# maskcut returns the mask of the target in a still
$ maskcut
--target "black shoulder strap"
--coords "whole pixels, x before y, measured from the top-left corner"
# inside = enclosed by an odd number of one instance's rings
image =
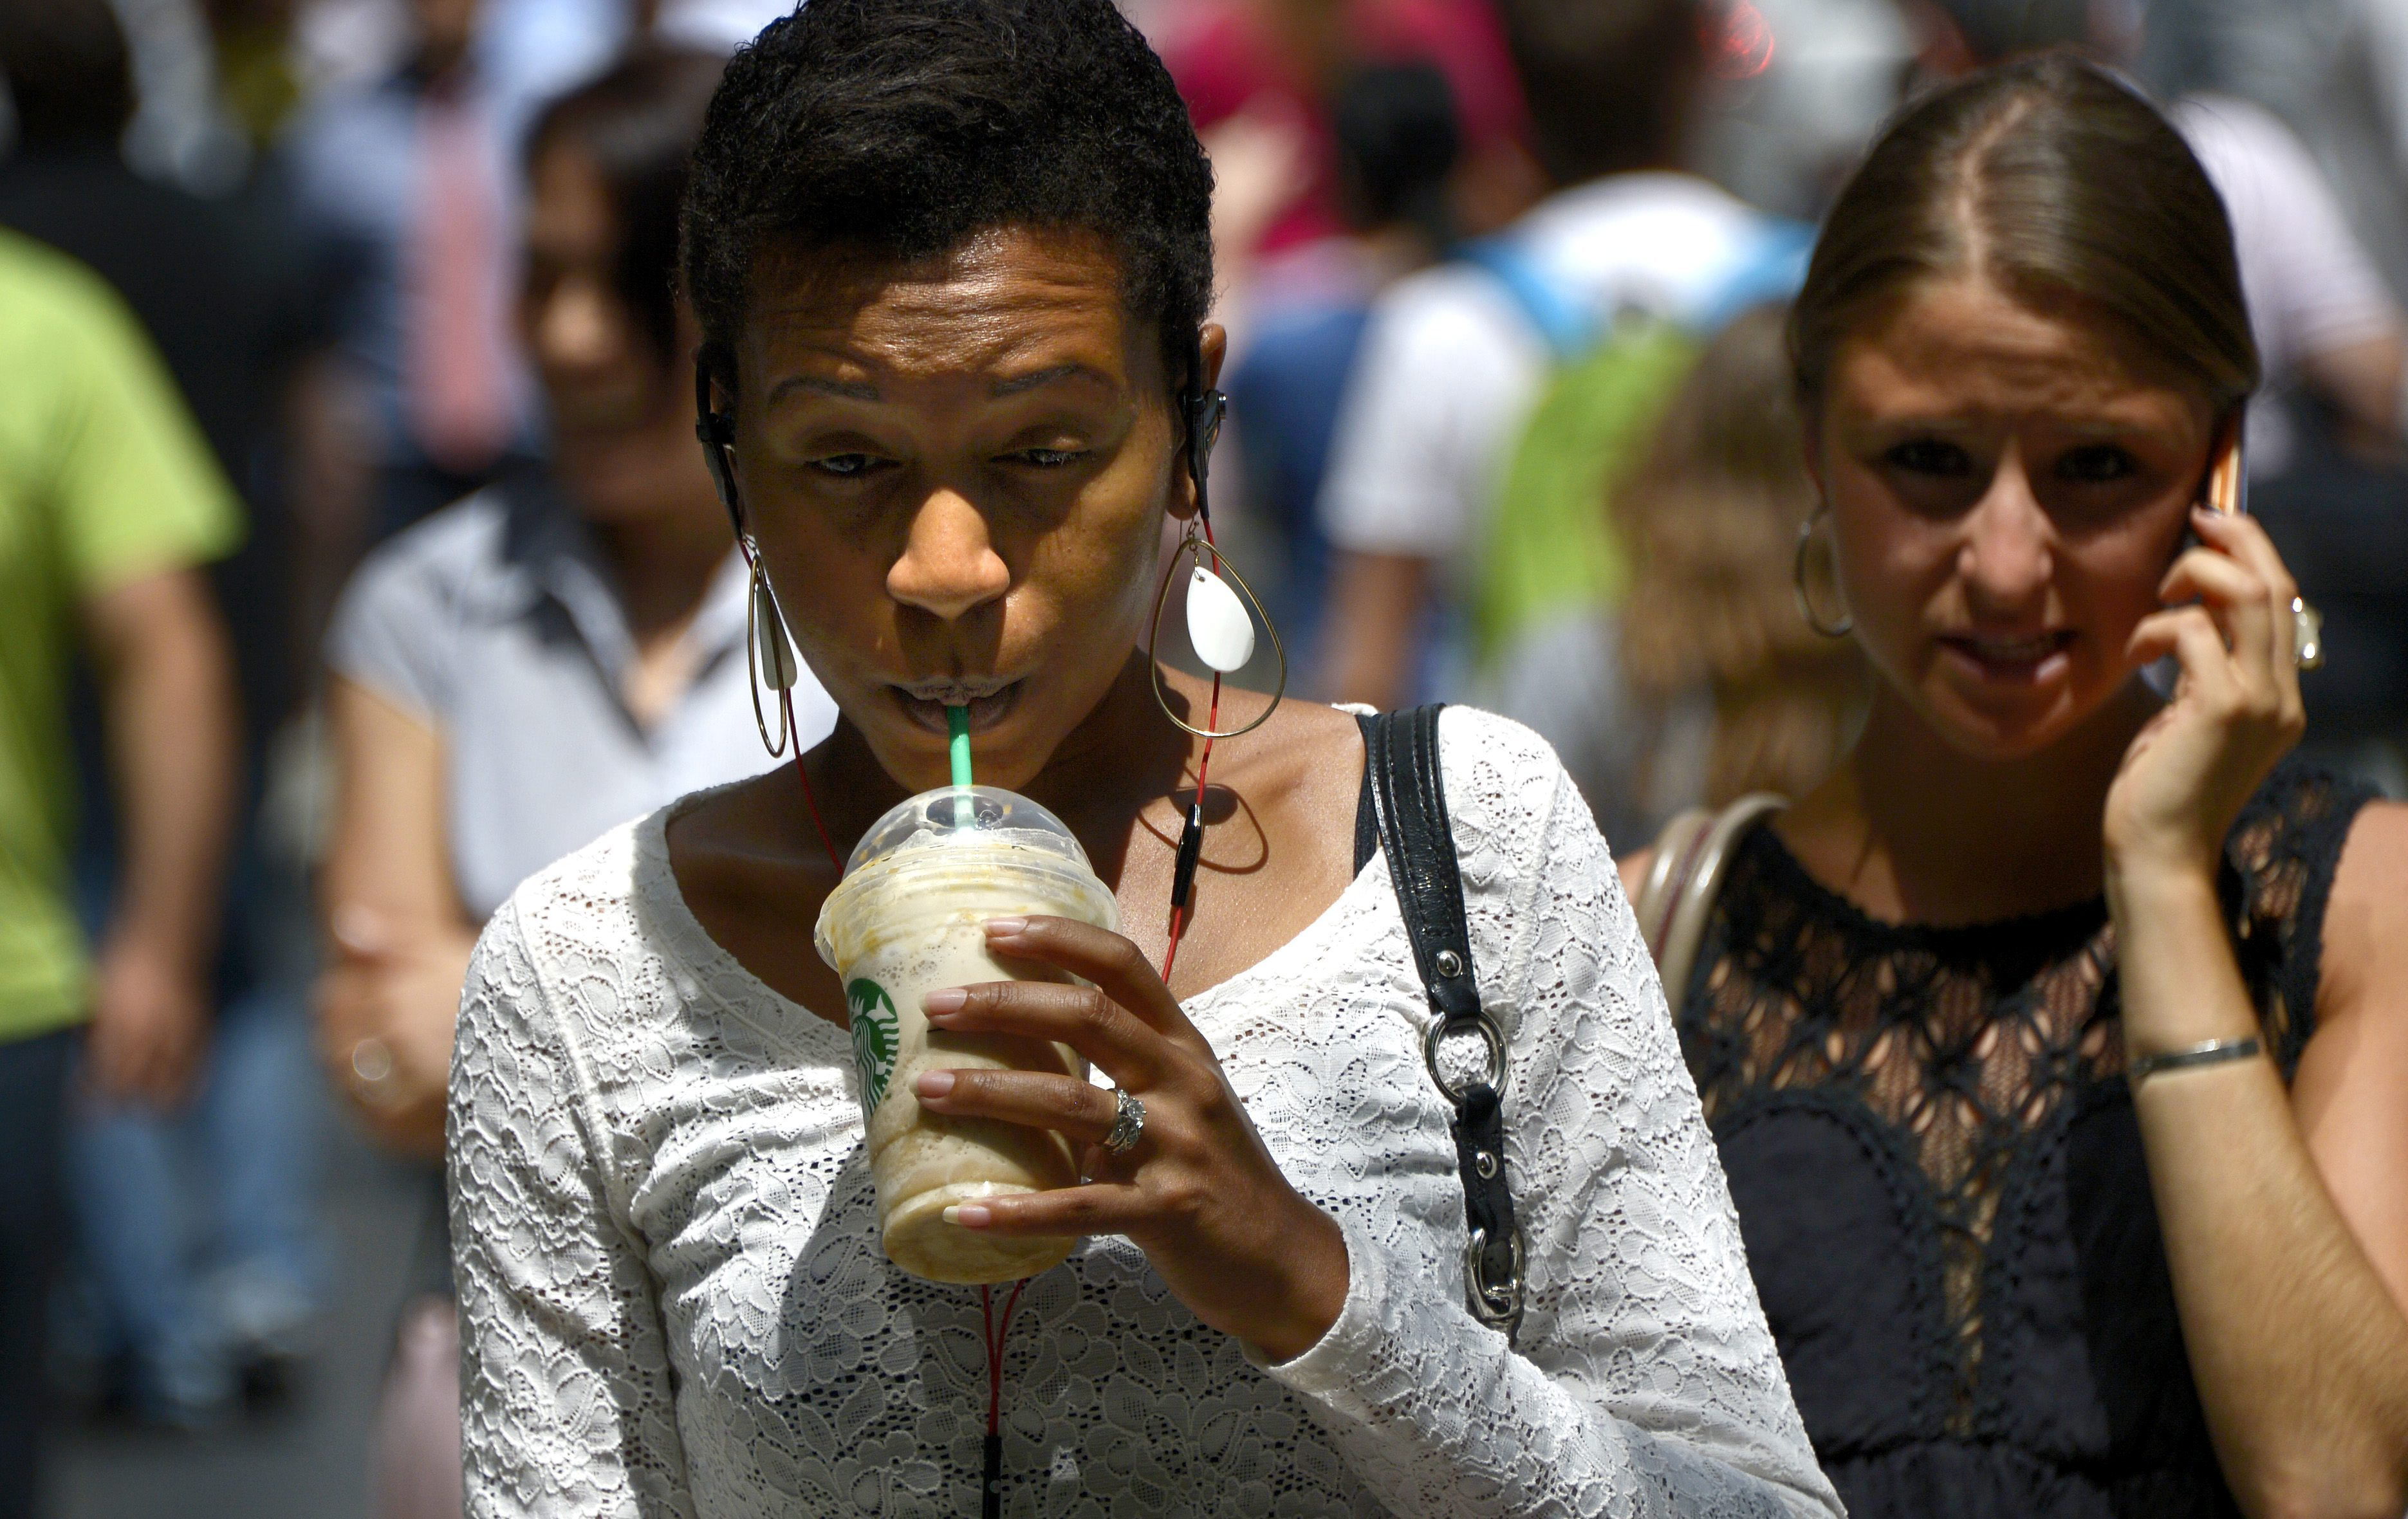
[[[1504,1165],[1504,1138],[1499,1093],[1505,1078],[1505,1045],[1501,1029],[1480,1001],[1455,847],[1446,807],[1438,747],[1440,706],[1430,705],[1398,713],[1358,718],[1366,747],[1366,781],[1420,978],[1436,1019],[1424,1045],[1431,1078],[1456,1111],[1452,1124],[1465,1194],[1469,1243],[1466,1257],[1467,1300],[1476,1318],[1512,1336],[1522,1309],[1523,1249]],[[1457,1034],[1479,1039],[1486,1061],[1479,1076],[1461,1085],[1451,1084],[1438,1055],[1442,1041]]]

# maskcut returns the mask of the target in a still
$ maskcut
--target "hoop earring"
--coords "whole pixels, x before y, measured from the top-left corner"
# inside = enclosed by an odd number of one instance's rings
[[[791,719],[792,689],[798,680],[797,664],[785,632],[781,616],[752,536],[741,537],[740,548],[750,567],[747,643],[749,686],[759,734],[765,748],[772,758],[783,758]],[[781,720],[776,736],[773,739],[761,701],[760,689],[765,666],[769,682],[776,691]]]
[[[1290,667],[1279,631],[1249,584],[1211,540],[1199,511],[1173,555],[1159,587],[1152,619],[1148,652],[1154,695],[1166,717],[1189,735],[1209,740],[1237,738],[1264,725],[1283,699]],[[1190,642],[1199,657],[1220,675],[1233,673],[1249,662],[1254,652],[1253,623],[1257,621],[1268,634],[1280,668],[1270,703],[1248,724],[1224,730],[1198,727],[1182,718],[1170,703],[1158,653],[1159,638],[1169,590],[1178,575],[1181,558],[1193,554],[1187,606]],[[1243,597],[1242,605],[1226,581],[1233,581]]]
[[[1799,530],[1793,564],[1793,586],[1801,617],[1813,631],[1827,638],[1838,638],[1849,636],[1853,630],[1853,614],[1843,607],[1841,616],[1828,624],[1818,615],[1808,587],[1808,558],[1817,526],[1828,519],[1829,508],[1827,504],[1818,507]]]
[[[1216,389],[1190,395],[1184,407],[1187,464],[1196,496],[1196,512],[1163,577],[1154,604],[1147,651],[1154,693],[1166,717],[1185,733],[1207,741],[1240,737],[1265,724],[1282,701],[1289,676],[1288,661],[1278,629],[1245,579],[1224,557],[1213,539],[1208,491],[1210,458],[1226,419],[1227,398]],[[1216,722],[1221,676],[1236,672],[1249,662],[1254,650],[1254,624],[1257,620],[1269,635],[1280,668],[1270,703],[1250,723],[1226,730],[1196,726],[1173,709],[1163,678],[1158,648],[1163,615],[1182,554],[1194,557],[1186,609],[1191,647],[1214,672],[1212,722]],[[1243,605],[1221,577],[1235,580]],[[1192,373],[1203,374],[1200,350]]]

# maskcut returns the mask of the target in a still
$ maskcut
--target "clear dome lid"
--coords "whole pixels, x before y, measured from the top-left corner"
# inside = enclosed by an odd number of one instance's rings
[[[1116,932],[1119,915],[1112,892],[1098,880],[1080,842],[1053,812],[1024,795],[996,787],[941,787],[912,797],[889,811],[867,833],[850,858],[844,877],[824,901],[814,932],[816,948],[830,966],[839,967],[882,936],[905,931],[904,924],[930,913],[946,918],[983,902],[994,914],[1036,912],[1074,917]]]
[[[1046,808],[1015,792],[986,786],[947,786],[918,794],[891,810],[867,832],[847,861],[847,878],[871,865],[907,853],[971,845],[989,848],[1004,844],[1075,864],[1082,870],[1092,871],[1092,865],[1080,843],[1064,824]]]

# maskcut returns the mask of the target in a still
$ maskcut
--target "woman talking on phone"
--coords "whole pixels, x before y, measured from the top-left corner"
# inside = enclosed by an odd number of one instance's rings
[[[1588,810],[1541,743],[1480,713],[1386,724],[1162,671],[1148,649],[1169,524],[1202,567],[1223,334],[1210,323],[1211,175],[1168,75],[1109,0],[812,0],[735,57],[709,113],[686,194],[683,279],[703,333],[698,426],[750,560],[765,684],[789,681],[779,622],[840,709],[835,735],[776,773],[681,800],[540,872],[490,920],[457,1025],[449,1127],[470,1514],[1833,1514],[1751,1292],[1727,1197],[1655,980]],[[958,729],[978,779],[1058,813],[1116,900],[1126,933],[1037,914],[985,921],[985,952],[1056,977],[935,989],[924,1004],[936,1031],[1068,1044],[1120,1090],[1030,1070],[922,1070],[909,1087],[923,1113],[1058,1132],[1085,1153],[1087,1182],[959,1204],[947,1228],[1082,1240],[1066,1264],[992,1292],[907,1276],[882,1253],[847,993],[814,951],[811,927],[853,846],[895,804],[946,782]],[[1441,874],[1390,873],[1390,844],[1460,883],[1460,934],[1423,957]]]
[[[2408,810],[2282,760],[2302,729],[2299,669],[2315,662],[2315,621],[2261,529],[2237,509],[2237,422],[2258,368],[2222,206],[2182,140],[2146,102],[2085,64],[2051,56],[1984,74],[1914,105],[1881,138],[1829,215],[1792,318],[1791,339],[1822,507],[1799,545],[1799,595],[1811,623],[1861,645],[1879,679],[1865,733],[1837,774],[1761,825],[1675,830],[1627,865],[1733,1190],[1760,1295],[1822,1463],[1854,1515],[2400,1515],[2408,1490]]]

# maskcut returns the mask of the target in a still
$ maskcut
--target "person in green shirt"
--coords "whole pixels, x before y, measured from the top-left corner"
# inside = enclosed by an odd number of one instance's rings
[[[142,331],[105,283],[75,263],[15,234],[0,233],[0,1519],[31,1512],[44,1296],[60,1215],[59,1160],[64,1091],[81,1025],[83,1077],[98,1099],[174,1105],[190,1083],[204,1042],[208,979],[234,792],[236,707],[225,634],[198,566],[231,551],[244,529],[238,505]],[[87,953],[68,896],[68,853],[77,808],[65,711],[70,659],[79,641],[98,682],[122,822],[122,881],[101,941]]]

